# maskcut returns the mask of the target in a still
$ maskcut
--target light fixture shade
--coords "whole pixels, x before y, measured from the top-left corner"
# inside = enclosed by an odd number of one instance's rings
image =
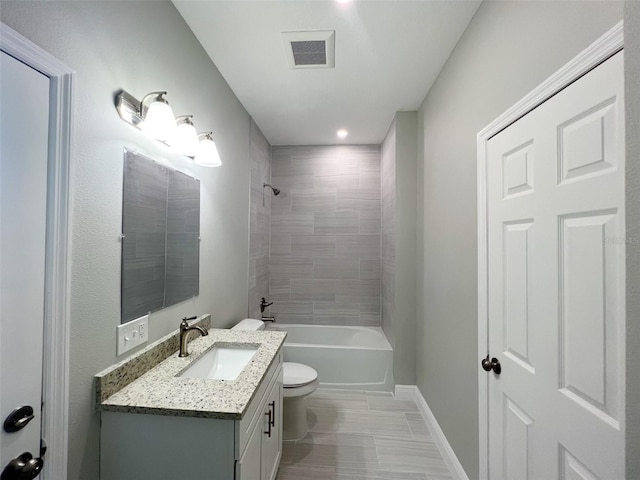
[[[217,148],[213,139],[211,133],[207,133],[200,141],[198,151],[194,159],[195,163],[202,166],[213,167],[217,167],[221,165],[221,162]]]
[[[149,105],[144,116],[144,120],[141,127],[144,132],[154,138],[165,142],[172,138],[177,127],[173,111],[166,100],[162,95],[158,95]]]
[[[194,157],[197,155],[199,147],[199,138],[195,127],[191,119],[193,116],[183,116],[177,118],[177,127],[174,132],[173,136],[170,140],[169,143],[176,152],[187,156]]]

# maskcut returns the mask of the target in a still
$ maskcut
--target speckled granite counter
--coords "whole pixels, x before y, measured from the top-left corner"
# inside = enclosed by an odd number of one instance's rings
[[[176,350],[169,357],[116,392],[106,396],[109,376],[114,376],[114,372],[127,370],[127,361],[135,361],[137,357],[154,348],[166,349],[162,341],[157,342],[140,353],[96,375],[97,381],[98,408],[106,411],[162,415],[233,419],[238,420],[242,418],[249,404],[280,349],[286,336],[286,332],[264,331],[246,331],[219,329],[210,329],[208,336],[196,338],[189,343],[189,357],[179,358]],[[181,373],[219,342],[251,344],[259,346],[253,358],[235,381],[178,377]],[[166,337],[169,342],[174,337],[170,335]]]

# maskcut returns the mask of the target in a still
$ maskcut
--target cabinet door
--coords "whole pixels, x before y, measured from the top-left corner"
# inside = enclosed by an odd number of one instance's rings
[[[281,457],[282,447],[282,402],[283,372],[281,367],[277,374],[277,378],[267,395],[267,401],[265,405],[264,426],[262,438],[262,447],[261,451],[262,465],[262,474],[260,478],[263,480],[274,480],[276,476]]]
[[[236,480],[254,480],[261,479],[261,444],[263,433],[263,423],[258,421],[248,441],[246,448],[242,457],[236,464]]]

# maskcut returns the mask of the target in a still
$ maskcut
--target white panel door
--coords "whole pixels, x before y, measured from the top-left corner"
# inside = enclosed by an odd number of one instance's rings
[[[489,473],[491,480],[624,479],[624,400],[625,264],[623,55],[621,51],[488,141],[487,162],[489,352],[501,362],[501,374],[489,373]]]
[[[27,452],[39,458],[41,433],[42,369],[46,210],[49,107],[49,78],[0,51],[0,109],[0,390],[0,424],[15,409],[22,406],[32,406],[35,418],[20,430],[9,434],[0,426],[0,473],[13,458]]]

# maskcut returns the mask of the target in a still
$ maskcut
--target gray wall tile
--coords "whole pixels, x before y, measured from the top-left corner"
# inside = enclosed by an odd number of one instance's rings
[[[314,259],[314,278],[319,279],[359,279],[360,275],[359,270],[360,266],[358,258],[350,257],[322,257]]]
[[[349,210],[329,212],[320,212],[314,214],[314,229],[313,233],[318,234],[352,234],[359,233],[359,216],[358,211],[354,210]]]
[[[314,279],[312,280],[296,280],[291,282],[291,301],[334,301],[336,297],[336,286],[335,281],[327,280]]]
[[[286,146],[272,148],[272,182],[282,193],[271,202],[271,227],[269,276],[271,300],[275,302],[270,311],[276,313],[279,321],[321,324],[354,325],[380,325],[381,303],[381,223],[380,146]],[[310,302],[313,306],[312,311],[303,310]]]
[[[293,234],[290,239],[290,251],[292,255],[307,256],[317,257],[318,256],[335,256],[336,248],[336,235],[303,235]]]

